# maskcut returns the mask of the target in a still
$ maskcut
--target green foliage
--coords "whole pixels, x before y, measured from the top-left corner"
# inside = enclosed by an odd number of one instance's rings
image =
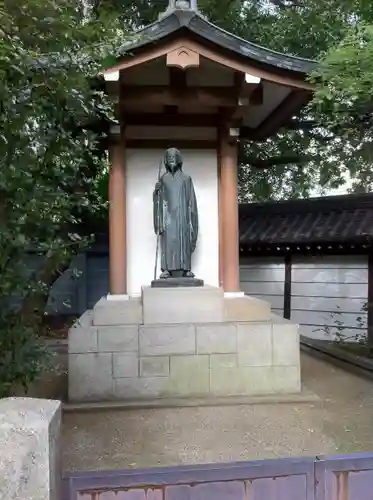
[[[99,154],[100,138],[90,127],[93,122],[112,118],[112,106],[106,97],[92,85],[92,79],[96,78],[102,68],[102,61],[122,43],[124,34],[113,19],[107,22],[93,20],[82,14],[80,2],[72,0],[29,0],[25,2],[4,2],[0,7],[0,172],[0,330],[0,387],[7,392],[12,382],[26,385],[43,370],[44,351],[39,346],[36,336],[43,314],[50,287],[71,261],[71,257],[89,241],[89,235],[82,233],[82,221],[103,209],[104,201],[96,189],[102,172],[107,167],[105,158]],[[46,257],[43,266],[30,276],[24,259],[25,249],[30,247],[37,248]],[[9,299],[16,296],[22,299],[22,306],[16,315],[9,305]]]
[[[344,168],[349,171],[354,181],[353,189],[363,191],[371,188],[373,184],[373,175],[371,166],[373,159],[372,81],[373,77],[373,26],[360,23],[359,25],[350,27],[342,41],[335,47],[327,52],[318,71],[310,77],[316,86],[315,98],[312,104],[312,108],[319,123],[327,127],[328,131],[337,138],[334,142],[335,149],[331,152],[338,155]]]

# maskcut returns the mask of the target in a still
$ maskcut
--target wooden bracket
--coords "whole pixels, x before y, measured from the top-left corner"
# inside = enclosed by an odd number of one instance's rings
[[[166,65],[169,67],[171,66],[176,67],[183,69],[190,67],[199,67],[200,62],[199,60],[200,56],[199,53],[183,45],[167,53]]]

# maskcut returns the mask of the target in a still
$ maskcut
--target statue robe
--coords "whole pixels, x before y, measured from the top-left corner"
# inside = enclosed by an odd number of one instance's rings
[[[154,192],[153,201],[154,229],[156,234],[160,234],[161,252],[161,267],[162,271],[191,271],[191,256],[195,249],[198,235],[198,217],[197,204],[192,178],[181,170],[177,170],[174,174],[168,171],[163,174],[160,180],[161,187],[158,193]]]

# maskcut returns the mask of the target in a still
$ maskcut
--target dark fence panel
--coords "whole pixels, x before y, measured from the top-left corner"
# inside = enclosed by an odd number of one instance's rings
[[[372,498],[373,472],[373,454],[360,454],[325,458],[320,457],[312,458],[268,460],[227,464],[217,464],[117,471],[71,473],[64,480],[66,500],[224,500],[368,500]]]
[[[313,459],[283,459],[275,460],[227,464],[202,465],[167,468],[158,468],[152,469],[71,474],[66,480],[67,500],[208,500],[212,499],[217,500],[309,500],[313,500],[314,468]]]

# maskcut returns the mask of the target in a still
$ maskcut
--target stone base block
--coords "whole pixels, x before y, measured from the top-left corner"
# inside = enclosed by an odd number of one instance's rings
[[[249,296],[242,296],[244,297],[226,298],[224,299],[225,309],[225,321],[246,322],[251,321],[255,322],[260,321],[269,321],[271,318],[271,306],[269,302]]]
[[[269,321],[216,321],[151,324],[95,326],[87,322],[85,327],[72,328],[69,333],[69,401],[86,401],[145,400],[149,398],[224,397],[253,396],[271,394],[292,394],[300,392],[300,359],[298,326],[275,316]],[[198,313],[189,309],[189,315]],[[222,294],[216,294],[215,298],[222,298]],[[202,292],[209,295],[210,290]],[[155,290],[159,298],[159,290]],[[170,313],[170,307],[165,310]]]
[[[93,325],[97,326],[126,325],[134,325],[142,323],[142,306],[140,298],[132,298],[122,301],[108,300],[105,296],[98,301],[93,310]]]
[[[0,400],[0,441],[1,445],[0,464],[1,477],[0,484],[0,498],[5,500],[57,500],[61,498],[61,474],[60,459],[61,403],[57,401],[28,398],[8,398]]]
[[[216,287],[205,286],[197,287],[159,288],[143,287],[142,293],[143,313],[143,324],[168,324],[193,323],[220,322],[224,321],[224,297],[223,290]]]

